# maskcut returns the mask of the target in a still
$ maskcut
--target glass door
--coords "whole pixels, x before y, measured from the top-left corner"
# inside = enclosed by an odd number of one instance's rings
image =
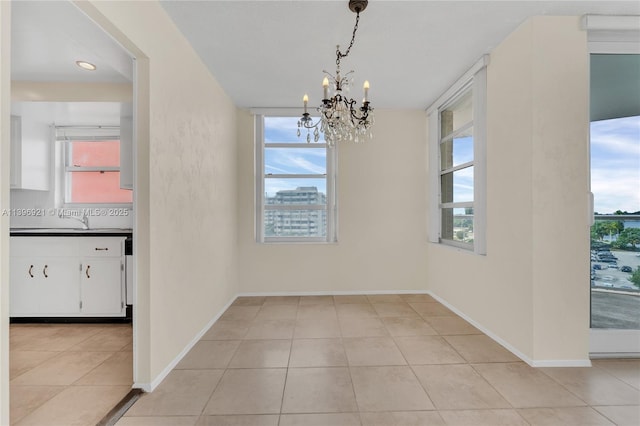
[[[591,54],[591,115],[590,138],[591,166],[591,190],[593,194],[594,221],[591,230],[591,333],[590,350],[592,357],[603,356],[638,356],[640,352],[640,54]]]

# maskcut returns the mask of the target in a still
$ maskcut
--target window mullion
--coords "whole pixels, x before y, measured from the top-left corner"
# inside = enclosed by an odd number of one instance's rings
[[[276,174],[268,173],[263,176],[267,179],[271,178],[278,179],[321,179],[326,178],[327,174]]]
[[[440,143],[440,145],[453,139],[467,131],[471,128],[473,127],[473,120],[471,120],[459,128],[441,138]]]
[[[463,163],[453,167],[445,169],[440,171],[440,175],[448,174],[457,171],[474,166],[474,161],[468,161],[470,162]]]

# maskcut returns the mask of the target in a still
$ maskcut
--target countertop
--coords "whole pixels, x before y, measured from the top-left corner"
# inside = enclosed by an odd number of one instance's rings
[[[119,236],[132,237],[132,229],[126,228],[99,228],[93,229],[71,228],[10,228],[10,236],[39,236],[71,236],[75,237],[82,236]]]

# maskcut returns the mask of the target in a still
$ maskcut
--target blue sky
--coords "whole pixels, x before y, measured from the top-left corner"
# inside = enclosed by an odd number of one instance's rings
[[[613,213],[617,210],[632,212],[640,211],[640,116],[629,117],[591,122],[591,190],[594,194],[594,210],[601,214]]]
[[[326,150],[322,145],[311,142],[309,146],[318,146],[314,149],[298,148],[265,148],[264,154],[265,166],[265,173],[278,174],[326,174]],[[297,117],[265,117],[265,143],[306,143],[306,129],[301,130],[301,137],[297,138]],[[277,191],[285,189],[293,189],[304,186],[315,186],[321,192],[326,194],[326,182],[324,178],[316,179],[269,178],[265,180],[265,193],[269,196],[274,196]]]

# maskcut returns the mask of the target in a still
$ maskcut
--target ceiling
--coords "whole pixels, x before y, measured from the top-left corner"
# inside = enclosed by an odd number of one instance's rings
[[[359,99],[364,79],[371,81],[370,98],[375,108],[426,108],[482,55],[488,53],[530,15],[640,14],[640,1],[508,1],[396,1],[373,0],[362,14],[354,46],[348,58],[342,60],[343,71],[355,70],[352,96]],[[347,8],[348,0],[332,1],[243,1],[192,1],[162,0],[161,4],[238,107],[300,107],[303,94],[308,93],[311,105],[319,104],[322,92],[323,69],[335,73],[335,46],[339,43],[344,51],[350,40],[356,15]],[[128,53],[69,1],[13,1],[12,6],[12,80],[83,82],[132,82],[132,60]],[[83,71],[74,64],[80,59],[95,63],[99,68],[93,72]]]
[[[69,1],[12,1],[11,54],[11,74],[12,80],[47,82],[79,82],[126,83],[132,81],[133,65],[131,56],[118,44],[81,11]],[[86,71],[75,65],[77,60],[89,61],[97,66],[96,71]]]
[[[528,17],[536,15],[640,14],[640,1],[384,1],[370,1],[368,7],[362,14],[354,46],[348,58],[342,60],[343,71],[355,70],[352,96],[358,99],[362,94],[362,84],[365,79],[371,82],[370,97],[373,106],[379,108],[426,108],[461,75],[484,54],[488,53]],[[321,100],[323,69],[335,73],[335,47],[338,43],[345,50],[351,37],[355,16],[348,8],[348,1],[187,1],[165,0],[161,4],[232,99],[239,107],[301,107],[303,94],[309,93],[310,105],[318,104]]]

